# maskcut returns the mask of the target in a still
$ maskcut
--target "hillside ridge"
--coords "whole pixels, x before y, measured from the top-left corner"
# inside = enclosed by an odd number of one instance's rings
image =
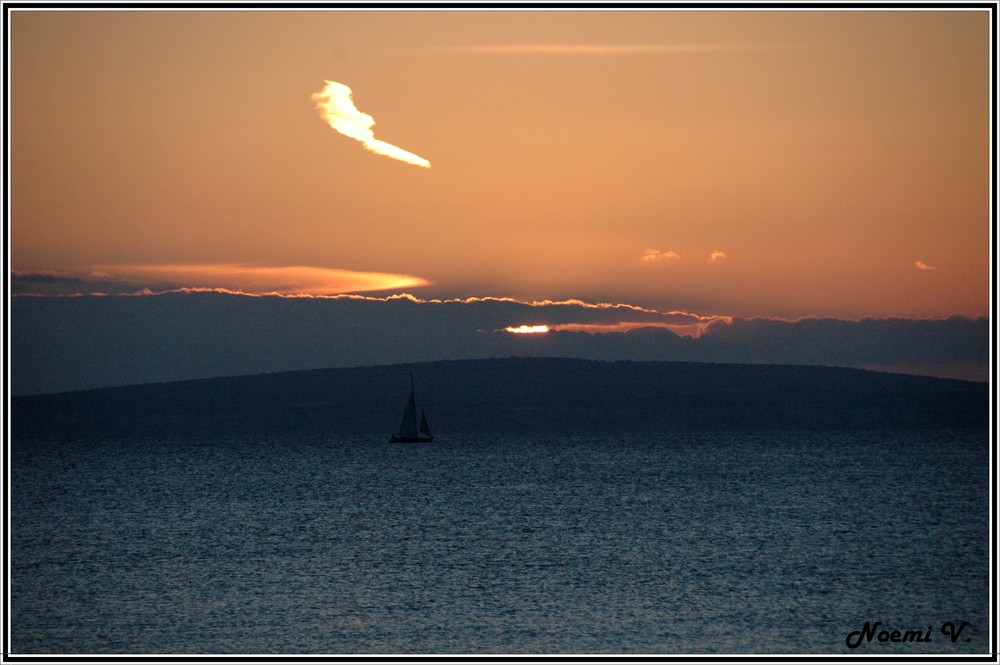
[[[419,407],[425,409],[436,433],[478,431],[541,432],[803,429],[958,428],[988,426],[988,384],[845,368],[792,365],[753,365],[658,361],[616,361],[513,357],[306,370],[146,384],[12,398],[13,436],[143,436],[260,433],[361,434],[388,435],[396,426],[414,374]]]

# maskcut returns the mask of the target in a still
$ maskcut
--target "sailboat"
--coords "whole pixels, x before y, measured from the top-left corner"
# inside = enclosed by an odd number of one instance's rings
[[[399,431],[391,436],[390,443],[410,443],[429,442],[433,440],[425,414],[422,411],[419,428],[417,422],[415,393],[413,385],[413,378],[411,373],[411,391],[405,407]]]

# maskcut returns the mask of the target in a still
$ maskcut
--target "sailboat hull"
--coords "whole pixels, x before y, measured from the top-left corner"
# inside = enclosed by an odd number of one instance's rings
[[[393,434],[390,439],[390,443],[421,443],[430,442],[434,439],[432,436],[424,435],[409,435]]]

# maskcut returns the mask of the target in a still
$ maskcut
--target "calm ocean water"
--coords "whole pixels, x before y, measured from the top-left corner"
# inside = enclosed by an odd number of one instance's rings
[[[380,439],[203,439],[13,442],[12,646],[16,653],[764,653],[963,653],[988,651],[988,434],[984,432],[804,433],[453,437],[428,445],[391,445]],[[920,631],[932,641],[879,642],[881,630]],[[857,649],[846,647],[847,635],[877,621],[883,622]]]

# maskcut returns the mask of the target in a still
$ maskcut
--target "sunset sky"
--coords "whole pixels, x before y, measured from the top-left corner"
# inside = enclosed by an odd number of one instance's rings
[[[118,279],[196,287],[313,292],[407,291],[426,298],[487,296],[622,303],[715,316],[946,317],[988,314],[989,224],[989,14],[985,11],[655,11],[15,11],[11,23],[11,255],[15,273]],[[357,110],[374,118],[374,136],[430,161],[426,169],[371,152],[326,124],[313,97],[328,80],[350,87]]]
[[[97,303],[72,320],[76,305],[29,305],[21,295],[125,294],[163,298],[178,291],[337,298],[295,314],[316,319],[312,331],[292,320],[282,329],[306,335],[211,371],[234,373],[349,363],[513,354],[582,353],[570,333],[592,337],[591,357],[842,364],[986,379],[991,256],[990,13],[929,8],[922,10],[650,10],[114,11],[12,10],[9,15],[10,226],[15,367],[34,375],[23,390],[97,386],[96,374],[118,363],[121,345],[110,341],[125,322]],[[101,379],[105,383],[203,376],[210,368],[195,357],[184,371],[158,356],[190,332],[170,327],[196,309],[213,322],[221,347],[286,309],[265,297],[235,320],[227,300],[168,300],[174,316],[125,313],[141,338],[157,337],[143,368]],[[668,339],[605,335],[653,326],[693,340],[709,332],[712,339],[684,350]],[[550,348],[517,346],[485,334],[507,329],[506,337],[563,337]],[[769,320],[795,324],[786,348]],[[55,358],[79,378],[61,384]],[[336,323],[325,340],[322,354],[314,330]],[[448,336],[456,341],[435,355],[426,350]],[[867,332],[865,320],[885,321],[878,334]],[[392,325],[411,336],[389,341]],[[884,357],[865,347],[877,336]],[[846,333],[835,321],[858,323]]]

